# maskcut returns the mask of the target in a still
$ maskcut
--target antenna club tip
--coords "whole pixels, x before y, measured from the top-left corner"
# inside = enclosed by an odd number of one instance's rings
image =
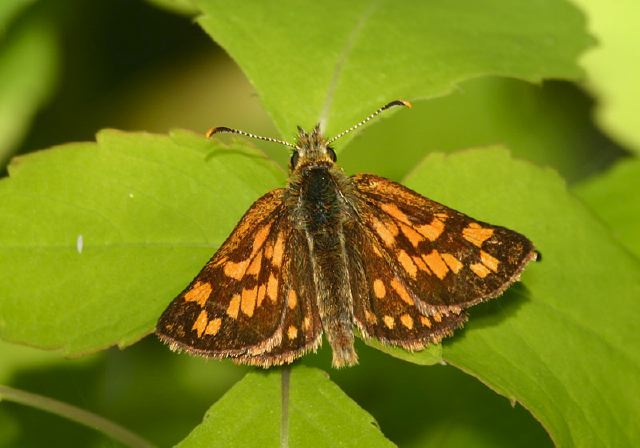
[[[409,101],[401,99],[397,99],[395,100],[390,102],[384,106],[382,107],[380,111],[388,109],[397,106],[403,106],[408,108],[412,108],[413,106]]]
[[[403,99],[399,100],[403,105],[410,109],[414,108],[413,107],[412,103],[406,100],[401,100]]]
[[[228,132],[237,133],[236,131],[230,128],[226,127],[213,127],[215,128],[210,128],[205,134],[206,137],[209,138],[213,136],[214,134],[222,132]]]

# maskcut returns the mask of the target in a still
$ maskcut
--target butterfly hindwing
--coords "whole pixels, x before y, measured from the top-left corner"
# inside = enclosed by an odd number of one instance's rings
[[[284,312],[280,331],[281,335],[280,342],[267,351],[257,355],[242,356],[236,360],[242,363],[265,366],[289,363],[306,353],[318,348],[322,340],[322,326],[317,308],[316,293],[309,250],[305,250],[307,243],[302,233],[294,230],[285,250],[284,258],[283,285],[281,292],[284,302]]]
[[[238,362],[267,366],[291,361],[290,353],[312,344],[305,338],[287,338],[287,325],[298,325],[302,333],[304,318],[297,311],[303,308],[317,322],[317,313],[305,304],[311,299],[307,293],[299,298],[300,307],[290,307],[290,290],[298,289],[302,293],[302,287],[297,284],[290,271],[300,257],[292,250],[297,231],[292,226],[283,203],[283,189],[277,189],[265,195],[253,204],[224,243],[193,281],[170,305],[160,318],[156,331],[160,337],[173,348],[208,357],[232,357]]]
[[[410,285],[397,273],[394,267],[396,261],[386,256],[378,240],[359,222],[345,227],[345,235],[352,293],[353,297],[355,323],[365,338],[375,338],[384,343],[392,344],[411,350],[420,350],[430,343],[437,343],[444,337],[449,335],[466,321],[466,314],[460,307],[445,309],[438,311],[432,309],[420,310],[414,298],[415,294]]]
[[[361,174],[352,177],[358,202],[356,207],[359,218],[368,235],[376,240],[379,252],[389,261],[394,273],[404,285],[420,311],[430,313],[461,309],[497,296],[518,279],[526,264],[537,257],[531,241],[515,231],[481,222],[429,199],[397,183],[374,175]]]

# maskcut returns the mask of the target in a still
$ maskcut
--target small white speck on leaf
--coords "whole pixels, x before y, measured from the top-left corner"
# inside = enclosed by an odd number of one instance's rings
[[[81,254],[83,250],[83,235],[81,234],[80,233],[77,237],[76,244],[76,248],[78,253]]]

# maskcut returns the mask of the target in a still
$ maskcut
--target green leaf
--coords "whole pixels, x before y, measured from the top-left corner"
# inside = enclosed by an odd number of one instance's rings
[[[599,177],[593,178],[577,187],[574,191],[591,209],[591,211],[606,223],[614,236],[635,255],[640,258],[640,202],[637,197],[640,190],[640,159],[628,159],[619,163],[613,168]]]
[[[0,21],[0,166],[4,166],[7,159],[25,134],[34,115],[53,90],[57,75],[58,65],[58,55],[57,38],[52,26],[45,18],[32,14],[19,21],[5,34]],[[0,10],[0,15],[10,16],[9,12]]]
[[[373,418],[341,391],[322,371],[302,366],[291,368],[289,375],[286,370],[272,369],[265,373],[250,373],[209,409],[201,425],[197,426],[178,446],[183,448],[217,446],[238,446],[281,447],[281,440],[288,440],[288,447],[363,447],[389,447],[394,446],[379,430]]]
[[[256,151],[234,146],[225,147],[189,133],[177,131],[169,137],[106,131],[99,134],[97,143],[70,144],[16,159],[9,169],[10,177],[0,181],[0,272],[4,273],[0,287],[0,336],[8,340],[75,354],[97,350],[117,343],[122,346],[130,344],[151,331],[159,314],[203,265],[221,243],[250,204],[269,189],[282,184],[284,173]]]
[[[589,20],[589,27],[598,40],[599,45],[588,52],[581,61],[588,75],[588,85],[590,89],[599,100],[599,108],[596,117],[601,127],[613,137],[635,152],[640,154],[640,130],[638,126],[638,105],[640,101],[640,91],[637,80],[640,76],[640,66],[637,55],[640,44],[640,33],[636,25],[640,20],[640,3],[634,0],[621,0],[614,2],[603,0],[571,0],[584,10]]]
[[[606,230],[585,208],[568,193],[561,179],[550,171],[537,169],[527,163],[512,160],[506,151],[498,149],[464,151],[451,156],[431,155],[406,180],[406,184],[429,197],[477,218],[521,231],[531,239],[543,255],[542,261],[529,267],[522,276],[522,284],[512,288],[501,299],[474,309],[467,327],[443,347],[443,356],[446,361],[477,377],[497,392],[521,403],[540,420],[558,446],[634,446],[640,444],[640,427],[634,423],[640,418],[640,336],[636,324],[640,316],[640,264],[614,242]]]
[[[231,8],[223,0],[194,0],[204,14],[198,21],[203,27],[238,63],[257,90],[281,134],[289,137],[297,124],[309,128],[319,121],[326,123],[329,136],[350,126],[386,102],[398,98],[413,100],[437,96],[449,92],[462,80],[483,75],[502,75],[536,82],[548,77],[574,79],[583,74],[574,61],[592,41],[585,33],[583,19],[576,9],[564,1],[546,2],[519,2],[517,8],[508,0],[428,2],[354,1],[302,2],[290,0],[274,4],[255,0],[238,3]]]

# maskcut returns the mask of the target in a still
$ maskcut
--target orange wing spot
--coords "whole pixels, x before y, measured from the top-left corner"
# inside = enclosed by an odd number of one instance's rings
[[[289,326],[287,331],[287,335],[290,340],[292,340],[296,338],[298,334],[298,330],[295,326],[291,325],[292,326]]]
[[[403,301],[410,305],[414,305],[414,301],[404,286],[400,282],[396,277],[390,283],[392,288],[393,288]]]
[[[439,213],[435,213],[435,216],[441,220],[444,221],[446,221],[449,217],[446,213],[438,212]]]
[[[398,208],[395,204],[391,203],[383,203],[379,206],[383,211],[395,219],[406,224],[411,225],[411,223],[407,215]]]
[[[239,294],[235,294],[232,298],[227,309],[227,315],[233,319],[237,319],[240,306],[241,297]]]
[[[267,259],[271,259],[273,254],[273,243],[267,243],[264,250],[264,257]]]
[[[431,328],[432,325],[431,322],[428,317],[424,316],[420,316],[420,320],[423,325],[429,328]]]
[[[257,277],[260,272],[262,261],[262,251],[261,251],[255,255],[253,259],[253,260],[249,266],[246,271],[246,274],[250,275],[255,276]]]
[[[255,233],[253,237],[254,239],[252,249],[252,255],[254,255],[264,244],[269,234],[272,225],[272,221],[270,221],[265,224],[257,231]]]
[[[490,272],[488,268],[482,264],[480,263],[470,264],[470,269],[478,276],[481,278],[485,278]]]
[[[425,272],[429,274],[431,274],[431,273],[426,264],[422,259],[416,256],[413,256],[412,258],[413,262],[417,265],[420,270]]]
[[[376,298],[381,299],[385,297],[386,293],[386,289],[383,282],[379,279],[375,279],[373,283],[373,288]]]
[[[383,318],[383,320],[385,324],[389,329],[393,329],[395,326],[395,321],[393,317],[391,316],[385,315]]]
[[[309,317],[305,317],[303,321],[303,323],[302,327],[305,331],[309,329],[311,324],[310,319]]]
[[[410,256],[404,251],[400,250],[398,253],[397,257],[404,270],[415,280],[417,276],[417,267]]]
[[[495,258],[486,252],[481,250],[480,252],[481,262],[488,268],[495,273],[496,271],[497,273],[498,267],[500,262]]]
[[[456,274],[462,269],[463,265],[459,260],[452,255],[448,253],[442,253],[441,255],[443,259],[449,268]]]
[[[249,258],[240,262],[227,261],[224,267],[224,274],[228,277],[230,277],[236,280],[240,280],[244,275],[247,269],[249,262]]]
[[[293,290],[289,290],[287,300],[288,306],[291,310],[295,309],[296,305],[297,305],[297,295],[295,291]]]
[[[406,225],[401,225],[400,228],[402,232],[412,245],[417,248],[421,242],[425,241],[424,237],[419,233],[412,228]]]
[[[413,329],[414,323],[413,318],[408,314],[403,314],[400,318],[400,320],[403,325],[410,330]]]
[[[202,310],[195,321],[192,327],[192,330],[196,330],[197,332],[197,336],[200,338],[205,330],[208,320],[208,315],[206,311]]]
[[[376,219],[373,219],[374,229],[383,241],[386,246],[391,247],[395,244],[395,237],[399,234],[399,229],[392,222],[384,223]]]
[[[256,303],[256,307],[260,307],[265,297],[266,293],[267,286],[264,283],[259,286],[258,290]]]
[[[433,250],[429,255],[423,255],[423,258],[426,263],[438,278],[442,279],[448,274],[449,270],[446,264],[437,250]]]
[[[445,228],[445,223],[436,217],[434,217],[431,223],[427,224],[417,227],[418,231],[431,241],[435,241],[443,232]]]
[[[375,324],[377,323],[377,319],[376,316],[367,310],[365,310],[365,318],[367,322],[371,324]]]
[[[442,317],[441,313],[436,311],[432,315],[433,320],[438,323],[442,321]]]
[[[184,298],[185,301],[194,301],[204,308],[206,301],[210,295],[212,291],[212,287],[210,283],[206,282],[197,281],[190,290],[185,293]]]
[[[479,224],[474,222],[469,224],[468,226],[463,229],[462,234],[463,238],[470,242],[478,247],[481,247],[485,240],[489,239],[493,235],[494,231],[493,229],[485,228],[481,227]]]
[[[210,335],[215,335],[219,332],[221,325],[221,318],[216,318],[210,321],[209,321],[205,330],[205,334]]]
[[[284,252],[284,232],[279,232],[276,242],[274,246],[273,251],[272,264],[276,267],[280,267],[282,263]]]
[[[243,289],[241,297],[241,309],[243,313],[249,317],[253,316],[256,304],[258,285],[250,289],[246,288]]]
[[[268,280],[267,289],[267,295],[270,299],[271,301],[275,303],[277,299],[278,285],[278,281],[272,272]]]

